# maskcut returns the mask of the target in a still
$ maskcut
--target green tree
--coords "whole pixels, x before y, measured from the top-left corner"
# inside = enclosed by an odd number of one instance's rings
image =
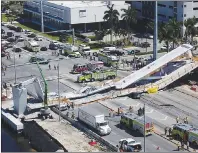
[[[118,11],[112,7],[114,7],[114,4],[110,5],[112,6],[108,5],[107,4],[108,10],[104,12],[104,16],[103,18],[110,26],[111,39],[111,43],[112,45],[112,41],[113,31],[115,31],[115,29],[117,26],[119,22],[119,15],[120,15]]]
[[[132,24],[137,23],[136,14],[137,13],[136,10],[130,7],[127,8],[129,9],[122,9],[120,10],[124,12],[121,16],[121,17],[126,23],[127,30],[128,34],[128,38],[129,38],[132,32]]]
[[[168,23],[169,27],[170,26],[172,30],[172,38],[173,48],[174,48],[176,43],[178,43],[178,42],[181,38],[181,27],[182,23],[177,21],[174,17],[173,19],[170,19]]]
[[[195,15],[193,18],[188,18],[188,19],[184,21],[184,26],[186,27],[185,34],[185,35],[186,42],[189,36],[191,39],[191,44],[193,42],[193,38],[198,32],[197,28],[195,26],[198,22],[196,19]]]
[[[168,24],[161,24],[159,28],[158,39],[159,37],[159,40],[160,44],[163,40],[164,41],[167,48],[167,52],[169,52],[169,46],[171,41],[172,43],[173,38],[172,31],[173,31],[171,26]]]

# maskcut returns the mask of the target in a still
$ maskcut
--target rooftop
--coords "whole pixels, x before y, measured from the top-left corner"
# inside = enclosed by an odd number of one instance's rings
[[[70,8],[78,8],[93,7],[106,6],[108,3],[108,1],[47,1],[50,3],[57,4],[55,5],[60,5]],[[112,4],[117,5],[123,5],[126,3],[123,1],[112,1]]]

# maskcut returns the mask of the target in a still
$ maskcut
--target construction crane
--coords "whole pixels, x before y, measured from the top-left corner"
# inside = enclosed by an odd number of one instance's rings
[[[43,107],[40,111],[40,114],[38,114],[39,119],[40,117],[44,119],[49,118],[47,117],[52,118],[52,115],[50,115],[50,110],[48,106],[47,97],[48,90],[48,86],[43,74],[42,69],[40,67],[38,62],[36,62],[38,68],[40,72],[42,78],[44,82],[44,101],[43,99],[44,106],[44,110]]]

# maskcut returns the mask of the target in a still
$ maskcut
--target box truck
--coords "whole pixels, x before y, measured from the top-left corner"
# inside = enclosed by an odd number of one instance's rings
[[[104,136],[102,135],[107,135],[111,133],[111,129],[108,124],[108,121],[105,120],[105,118],[104,114],[100,114],[102,113],[97,112],[97,110],[93,110],[93,109],[87,106],[83,106],[78,109],[78,120],[82,121],[83,122],[95,130],[96,130],[99,135]]]

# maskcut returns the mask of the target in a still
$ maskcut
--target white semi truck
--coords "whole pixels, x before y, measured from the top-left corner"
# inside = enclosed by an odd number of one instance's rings
[[[28,50],[35,52],[39,52],[40,51],[40,47],[38,43],[35,41],[29,40],[25,40],[24,43],[24,47]]]
[[[108,121],[105,120],[105,118],[104,114],[98,113],[97,110],[94,110],[88,106],[83,106],[78,109],[78,119],[83,122],[85,123],[95,130],[96,130],[99,135],[104,136],[102,135],[107,135],[111,133],[111,129],[108,124]]]

